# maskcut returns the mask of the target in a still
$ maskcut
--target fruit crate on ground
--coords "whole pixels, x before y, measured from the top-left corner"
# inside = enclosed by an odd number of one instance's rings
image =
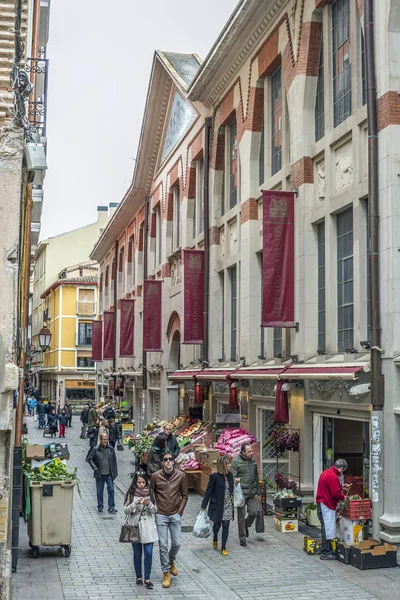
[[[371,518],[371,503],[370,499],[365,499],[363,500],[349,500],[348,505],[344,508],[343,513],[344,518],[349,519],[353,521],[358,520],[367,520]]]

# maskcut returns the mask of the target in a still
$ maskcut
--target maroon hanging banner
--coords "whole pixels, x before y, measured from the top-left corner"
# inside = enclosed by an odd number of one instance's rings
[[[103,332],[102,330],[103,324],[102,320],[96,320],[92,322],[92,360],[95,362],[102,362],[102,354],[103,346],[102,342],[103,336]]]
[[[120,299],[120,357],[134,357],[134,312],[135,300],[129,299]]]
[[[203,293],[204,287],[204,250],[185,250],[183,251],[184,259],[184,335],[183,344],[203,344],[203,317],[204,297]]]
[[[263,290],[262,327],[295,327],[294,310],[294,192],[263,191]]]
[[[114,357],[114,312],[110,311],[104,311],[103,316],[104,323],[103,344],[103,360],[112,360]]]
[[[162,280],[144,280],[143,310],[144,314],[143,321],[143,350],[147,352],[150,351],[162,351],[161,336],[162,310]]]

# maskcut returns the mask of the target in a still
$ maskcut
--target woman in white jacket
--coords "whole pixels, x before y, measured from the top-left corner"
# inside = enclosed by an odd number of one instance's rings
[[[130,527],[138,525],[139,529],[139,537],[140,541],[137,543],[132,543],[133,550],[134,564],[137,585],[143,585],[142,566],[142,550],[144,555],[144,585],[149,589],[153,589],[153,585],[150,579],[152,563],[152,559],[154,542],[158,540],[158,536],[155,521],[155,515],[157,511],[154,495],[149,486],[149,481],[147,474],[139,472],[134,475],[130,486],[125,496],[124,511],[127,516],[127,523]]]

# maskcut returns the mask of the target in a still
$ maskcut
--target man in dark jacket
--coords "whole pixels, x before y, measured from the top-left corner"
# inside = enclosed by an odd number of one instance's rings
[[[188,485],[185,473],[175,468],[173,455],[170,451],[166,451],[163,457],[163,468],[152,475],[150,486],[154,493],[157,507],[156,524],[159,537],[159,548],[161,565],[163,573],[163,582],[162,587],[169,588],[171,584],[170,575],[177,576],[178,571],[174,563],[181,544],[181,518],[188,499]],[[171,547],[168,551],[168,531],[171,538]]]
[[[88,416],[90,405],[88,404],[81,412],[80,418],[81,424],[81,431],[80,438],[85,440],[86,436],[86,432],[88,424]]]
[[[91,404],[89,409],[88,416],[88,427],[91,428],[94,424],[95,420],[98,416],[98,414],[96,408]]]
[[[247,545],[246,539],[249,535],[249,529],[253,523],[257,515],[258,504],[261,491],[259,481],[258,470],[256,462],[253,457],[253,452],[251,444],[243,444],[239,455],[232,460],[231,467],[231,472],[234,478],[235,485],[240,484],[245,500],[245,505],[237,509],[238,521],[238,528],[240,545],[245,546]],[[246,506],[247,508],[247,518],[246,515]]]
[[[336,555],[330,551],[330,541],[336,537],[336,512],[337,504],[345,499],[341,484],[339,479],[347,468],[347,462],[343,459],[337,459],[334,466],[322,472],[319,478],[316,497],[317,508],[317,512],[321,525],[321,530],[322,544],[320,560],[336,560]]]
[[[66,413],[67,417],[67,422],[66,426],[68,427],[72,427],[72,420],[73,410],[71,402],[67,402],[65,406]]]
[[[163,430],[166,442],[165,446],[173,455],[174,459],[176,459],[179,454],[180,451],[177,439],[176,438],[172,433],[172,429],[171,425],[167,424],[166,426],[165,424],[164,430]]]
[[[99,513],[103,512],[103,504],[104,486],[106,483],[108,495],[108,512],[113,514],[117,512],[115,508],[114,489],[114,481],[118,475],[117,462],[114,449],[108,444],[108,434],[101,434],[100,439],[100,444],[92,449],[88,457],[88,461],[94,472],[94,476],[96,480],[98,511]]]
[[[39,424],[38,429],[42,429],[44,428],[46,413],[46,407],[43,401],[41,399],[38,401],[37,408],[38,420]]]

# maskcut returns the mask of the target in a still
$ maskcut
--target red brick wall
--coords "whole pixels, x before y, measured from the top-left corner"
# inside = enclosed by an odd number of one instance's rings
[[[215,137],[212,149],[211,160],[211,167],[215,170],[223,170],[224,166],[224,159],[225,139],[225,134],[218,131]]]
[[[296,67],[296,74],[299,74],[309,76],[317,76],[319,64],[321,39],[322,35],[322,24],[317,22],[309,22],[307,23],[303,23],[301,40],[297,64]]]
[[[202,159],[203,153],[203,128],[197,135],[190,146],[192,155],[191,157],[192,161],[200,160],[201,157]]]
[[[377,103],[378,119],[378,132],[390,125],[400,125],[400,96],[398,92],[393,91],[389,91],[378,99]]]
[[[167,195],[167,205],[165,214],[167,222],[168,221],[172,221],[173,219],[173,194],[174,193],[170,192]]]
[[[210,228],[209,233],[210,246],[215,245],[219,245],[220,243],[220,232],[218,226],[214,226]]]
[[[291,173],[290,177],[291,183],[291,188],[296,189],[304,184],[314,184],[314,177],[313,162],[310,157],[303,157],[294,163],[291,167]]]
[[[243,224],[250,220],[258,220],[258,201],[254,198],[250,198],[241,204],[241,224]]]
[[[279,27],[283,21],[281,20],[277,26],[275,31],[266,39],[258,53],[258,78],[264,78],[272,74],[276,69],[279,66],[280,60],[278,53],[279,41]]]
[[[170,277],[171,275],[171,266],[169,262],[162,265],[162,267],[161,274],[162,278]]]
[[[195,198],[196,190],[196,168],[194,167],[190,167],[189,166],[187,175],[188,179],[187,188],[187,195],[188,199],[193,199]]]

